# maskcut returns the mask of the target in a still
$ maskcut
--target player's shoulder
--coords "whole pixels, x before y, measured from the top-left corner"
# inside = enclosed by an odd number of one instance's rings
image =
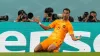
[[[56,19],[56,21],[60,21],[62,19]]]
[[[57,22],[61,21],[61,19],[56,19],[55,22]]]
[[[65,22],[69,25],[72,25],[70,21]]]

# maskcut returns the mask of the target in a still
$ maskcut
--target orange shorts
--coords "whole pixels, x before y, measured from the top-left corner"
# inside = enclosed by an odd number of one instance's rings
[[[54,51],[57,52],[58,52],[58,50],[63,41],[60,39],[54,39],[48,38],[39,44],[43,45],[42,46],[45,51],[51,44],[54,44],[56,46],[57,50]]]

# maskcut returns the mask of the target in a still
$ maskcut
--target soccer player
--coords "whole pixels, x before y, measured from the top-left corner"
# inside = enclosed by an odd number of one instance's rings
[[[54,30],[50,36],[42,42],[37,45],[34,50],[34,52],[59,52],[59,49],[64,40],[65,37],[67,33],[69,33],[72,39],[72,40],[77,41],[75,40],[80,40],[80,37],[82,36],[80,36],[76,38],[74,35],[72,24],[70,23],[68,19],[69,19],[70,13],[70,9],[66,8],[64,9],[63,10],[63,14],[62,12],[63,19],[58,19],[53,22],[48,26],[43,26],[45,25],[41,24],[40,20],[37,18],[34,19],[34,21],[38,23],[44,30],[48,30],[49,29],[54,28]]]

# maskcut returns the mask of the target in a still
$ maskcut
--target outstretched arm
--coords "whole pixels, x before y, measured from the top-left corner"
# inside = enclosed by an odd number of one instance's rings
[[[51,28],[48,26],[44,26],[44,25],[40,23],[40,26],[45,30],[47,30]]]
[[[79,38],[82,36],[80,36],[76,38],[74,35],[74,32],[71,22],[68,26],[68,31],[72,39],[72,40],[76,41],[81,39]]]
[[[69,35],[71,36],[72,40],[76,41],[81,39],[79,38],[82,36],[78,36],[77,39],[74,35],[74,34]]]
[[[51,28],[49,26],[45,26],[42,24],[38,18],[34,18],[34,22],[36,22],[45,30],[47,30]]]

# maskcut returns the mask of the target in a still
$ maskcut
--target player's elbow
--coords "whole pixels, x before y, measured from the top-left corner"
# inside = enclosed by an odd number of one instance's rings
[[[46,28],[44,28],[44,30],[48,30],[50,28],[48,27]]]
[[[77,41],[77,39],[72,39],[73,41]]]
[[[49,29],[45,29],[43,30],[47,30]]]

